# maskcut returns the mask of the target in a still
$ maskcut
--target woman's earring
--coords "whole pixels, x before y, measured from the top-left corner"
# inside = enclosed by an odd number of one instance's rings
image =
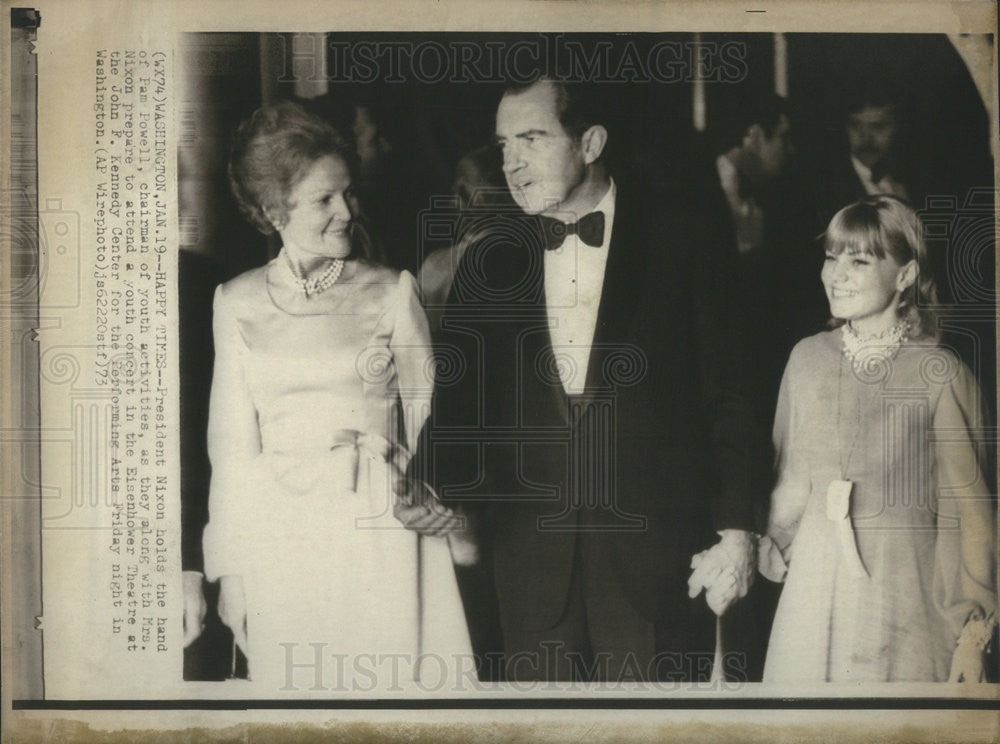
[[[274,217],[266,207],[262,208],[265,217],[270,223],[274,229],[279,230],[283,229],[284,225],[284,220],[279,218]]]

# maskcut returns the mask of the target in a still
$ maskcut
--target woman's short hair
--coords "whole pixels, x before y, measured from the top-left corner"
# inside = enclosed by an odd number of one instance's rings
[[[937,338],[939,334],[936,310],[938,302],[935,280],[930,270],[922,223],[913,209],[900,199],[885,194],[865,198],[845,207],[834,215],[824,235],[824,250],[836,256],[847,250],[849,255],[859,254],[893,258],[901,267],[912,260],[916,261],[918,272],[915,282],[901,293],[898,309],[898,317],[908,319],[913,326],[913,334]],[[843,321],[834,319],[832,326],[842,325]]]
[[[228,171],[230,185],[241,212],[261,233],[270,234],[276,231],[268,215],[280,221],[286,218],[289,209],[288,198],[290,193],[315,162],[328,155],[338,156],[347,164],[352,173],[356,173],[356,156],[352,147],[330,124],[309,113],[299,104],[289,101],[282,101],[258,109],[238,127],[233,143]]]

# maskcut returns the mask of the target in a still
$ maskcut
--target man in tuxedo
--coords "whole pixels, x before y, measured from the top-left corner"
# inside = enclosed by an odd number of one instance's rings
[[[427,481],[444,501],[463,504],[481,538],[491,542],[508,680],[627,679],[692,680],[706,677],[712,669],[714,620],[701,599],[690,598],[703,588],[717,613],[746,593],[755,571],[752,535],[756,476],[765,458],[749,404],[730,256],[710,244],[689,205],[662,203],[633,183],[612,178],[604,157],[609,137],[593,87],[542,79],[506,90],[496,113],[496,138],[502,150],[504,174],[519,210],[494,214],[490,239],[469,247],[458,270],[442,325],[441,352],[459,361],[437,385],[430,424],[425,429],[410,475]],[[412,528],[435,534],[452,516],[410,502],[408,492],[396,515]],[[689,588],[691,557],[710,545],[709,550]]]

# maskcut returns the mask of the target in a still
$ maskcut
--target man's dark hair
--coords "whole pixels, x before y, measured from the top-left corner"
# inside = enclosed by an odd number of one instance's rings
[[[848,115],[857,113],[866,108],[873,107],[890,107],[899,111],[902,100],[898,87],[893,85],[890,81],[878,78],[864,78],[855,81],[846,91],[845,110]]]
[[[540,74],[525,82],[508,83],[504,89],[504,95],[520,93],[540,82],[549,82],[555,87],[557,115],[561,124],[568,134],[579,140],[587,129],[598,124],[607,125],[606,121],[608,110],[602,103],[599,87],[592,83],[567,78],[558,74],[552,75]]]
[[[749,128],[754,125],[759,125],[767,137],[772,136],[779,124],[782,115],[792,118],[791,110],[788,99],[772,93],[762,96],[746,96],[735,99],[713,119],[709,130],[716,152],[724,152],[738,145]]]

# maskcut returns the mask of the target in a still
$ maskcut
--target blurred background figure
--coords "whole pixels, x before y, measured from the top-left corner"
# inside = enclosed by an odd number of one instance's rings
[[[899,164],[896,160],[897,150],[897,133],[900,127],[898,108],[894,100],[888,95],[880,97],[865,94],[871,91],[863,89],[858,96],[849,101],[847,131],[851,165],[866,194],[871,195],[883,194],[892,195],[905,200],[909,199],[909,193],[905,185],[897,177]]]
[[[352,135],[358,157],[358,195],[376,244],[380,249],[377,257],[380,262],[394,267],[411,269],[415,268],[410,256],[415,250],[415,235],[407,233],[404,218],[406,211],[404,205],[408,203],[407,188],[392,137],[385,123],[386,115],[374,102],[356,101],[349,108],[350,120],[344,131]]]
[[[501,167],[500,155],[496,147],[489,145],[477,149],[463,156],[456,165],[452,193],[457,199],[458,211],[457,238],[453,245],[431,251],[421,266],[417,279],[432,335],[436,334],[457,268],[469,244],[488,235],[492,221],[491,217],[499,211],[509,210],[515,206],[507,188]]]
[[[730,226],[739,255],[759,255],[764,252],[765,221],[764,208],[770,187],[785,172],[794,153],[794,148],[788,102],[783,97],[772,95],[760,100],[743,99],[736,114],[721,121],[716,133],[717,155],[715,159],[716,186],[722,189],[730,217]]]
[[[714,204],[718,214],[718,241],[736,255],[740,269],[741,306],[746,308],[754,351],[754,377],[759,411],[768,418],[773,408],[789,342],[782,330],[786,307],[779,282],[779,264],[786,240],[784,199],[780,186],[790,167],[795,152],[789,102],[776,94],[757,98],[741,98],[710,132],[714,159],[708,174],[707,203]]]
[[[916,185],[909,154],[904,152],[905,126],[905,107],[899,89],[887,80],[868,77],[848,85],[844,107],[838,122],[839,140],[816,165],[809,184],[814,206],[814,235],[822,232],[834,213],[844,206],[866,196],[884,194],[903,199],[919,207],[924,195],[923,189]]]

